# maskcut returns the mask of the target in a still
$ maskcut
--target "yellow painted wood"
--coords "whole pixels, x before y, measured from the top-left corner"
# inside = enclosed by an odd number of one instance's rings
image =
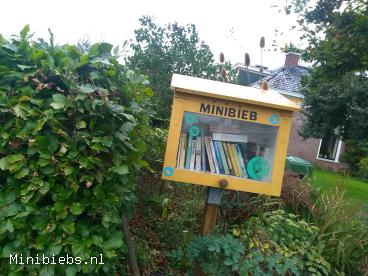
[[[298,106],[300,107],[302,105],[303,101],[303,99],[298,97],[288,96],[290,95],[285,95],[286,98],[293,102]]]
[[[272,90],[262,91],[261,89],[232,84],[216,81],[209,80],[193,77],[176,74],[173,74],[171,86],[171,89],[175,91],[180,91],[186,93],[199,95],[238,102],[242,102],[254,104],[267,107],[278,108],[285,110],[296,111],[300,109],[300,107],[276,91],[271,89]]]
[[[292,110],[299,110],[297,106],[291,108],[291,104],[281,107],[279,101],[276,105],[277,107],[270,107],[271,103],[266,105],[259,103],[251,102],[243,100],[236,101],[234,97],[223,97],[216,98],[213,93],[209,98],[206,93],[188,93],[182,90],[177,91],[175,87],[175,92],[169,130],[164,163],[164,170],[168,168],[174,172],[171,176],[165,176],[164,172],[161,177],[164,179],[195,184],[215,187],[219,187],[220,180],[226,179],[229,183],[226,189],[243,191],[278,196],[280,195],[288,145],[289,137],[291,126]],[[233,176],[202,172],[176,168],[176,161],[183,119],[184,112],[192,112],[200,114],[215,115],[201,110],[201,104],[205,105],[209,104],[212,105],[245,109],[257,113],[257,119],[253,120],[234,117],[229,119],[248,121],[248,122],[274,126],[270,121],[270,116],[277,114],[280,118],[280,122],[275,126],[279,128],[276,142],[274,159],[270,182],[265,182]],[[223,116],[219,115],[218,117],[229,118],[228,116]],[[230,84],[229,89],[234,86]]]

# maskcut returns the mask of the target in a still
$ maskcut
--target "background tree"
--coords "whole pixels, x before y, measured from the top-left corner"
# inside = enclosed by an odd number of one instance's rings
[[[320,0],[311,8],[309,0],[298,1],[288,1],[286,11],[292,10],[300,15],[299,23],[304,33],[303,37],[308,40],[309,45],[304,56],[313,63],[311,73],[303,82],[302,92],[305,96],[304,107],[304,112],[307,118],[302,129],[302,134],[306,137],[321,137],[327,134],[337,133],[344,141],[349,140],[351,145],[362,146],[368,139],[368,81],[367,77],[368,63],[368,2],[359,0],[351,1],[342,1]]]
[[[128,58],[127,62],[130,67],[137,69],[149,77],[150,81],[150,85],[156,95],[153,99],[153,108],[156,112],[156,118],[166,120],[169,118],[171,109],[172,99],[172,93],[170,89],[171,78],[173,73],[181,74],[210,79],[220,79],[220,65],[215,63],[212,52],[207,44],[199,39],[196,27],[192,24],[181,27],[178,23],[173,23],[163,27],[156,24],[151,17],[145,16],[139,19],[141,25],[139,29],[135,30],[135,42],[131,44],[133,55]],[[233,71],[229,73],[229,81],[235,82],[236,75]],[[228,62],[224,63],[227,70],[231,69],[231,64]]]

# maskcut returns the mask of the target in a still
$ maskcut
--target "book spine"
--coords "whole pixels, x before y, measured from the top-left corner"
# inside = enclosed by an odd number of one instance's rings
[[[181,134],[180,137],[179,141],[178,152],[176,162],[176,168],[179,168],[181,156],[182,150],[183,138],[183,134]]]
[[[244,163],[247,168],[248,162],[248,157],[246,151],[246,145],[244,144],[239,144],[240,149],[244,162]]]
[[[231,175],[235,175],[235,172],[232,165],[230,157],[230,154],[228,150],[227,145],[225,142],[221,142],[223,146],[225,155],[226,157],[227,162],[229,169],[229,171]]]
[[[206,165],[206,160],[205,147],[205,143],[203,133],[201,136],[201,167],[202,171],[206,172],[205,171],[207,170]]]
[[[245,135],[234,134],[224,133],[218,133],[216,132],[212,134],[212,136],[213,140],[217,140],[222,141],[240,143],[247,143],[248,141],[248,137]]]
[[[243,173],[242,173],[238,159],[238,155],[237,155],[235,150],[235,146],[234,144],[230,144],[231,152],[232,156],[233,156],[236,169],[237,172],[239,177],[243,177]]]
[[[195,170],[197,171],[201,171],[201,162],[202,164],[201,155],[201,146],[202,144],[201,137],[197,137],[196,144],[196,150],[195,155],[196,153]]]
[[[181,154],[180,158],[179,167],[180,169],[184,169],[185,167],[185,160],[187,145],[187,134],[181,134],[183,135],[183,139],[181,147]]]
[[[220,172],[217,160],[216,161],[216,156],[214,147],[213,142],[211,137],[208,137],[209,143],[211,147],[211,151],[213,158],[214,163],[216,172],[217,173],[219,174]]]
[[[223,146],[221,142],[222,141],[215,141],[219,150],[223,166],[225,174],[229,175],[230,173],[229,168],[227,164],[227,160],[224,152]]]
[[[235,148],[237,155],[240,166],[241,167],[242,175],[244,178],[248,178],[248,176],[245,165],[240,149],[240,145],[236,145]]]
[[[207,154],[208,159],[210,168],[210,170],[213,174],[214,173],[216,172],[213,160],[213,157],[211,151],[211,149],[207,135],[205,138],[204,136],[205,142],[205,143]]]
[[[185,169],[190,169],[191,158],[192,148],[192,143],[193,139],[191,135],[188,134],[188,136],[187,149],[186,154]]]
[[[270,161],[271,159],[271,148],[269,147],[265,147],[264,150],[264,157],[265,159]]]
[[[190,170],[194,170],[195,166],[195,160],[196,144],[196,140],[192,140],[191,143],[191,150],[192,148],[190,163]]]
[[[258,144],[256,146],[256,156],[261,156],[261,146],[262,145]]]
[[[228,149],[230,155],[230,159],[232,163],[235,174],[235,176],[240,176],[237,165],[234,154],[232,147],[230,143],[227,143]]]
[[[218,164],[220,173],[223,174],[225,173],[221,157],[219,149],[216,141],[213,140],[214,150],[215,148],[216,157]]]
[[[238,157],[236,149],[236,145],[235,144],[231,144],[232,149],[234,156],[235,161],[240,178],[241,177],[243,177],[243,173],[241,167]]]

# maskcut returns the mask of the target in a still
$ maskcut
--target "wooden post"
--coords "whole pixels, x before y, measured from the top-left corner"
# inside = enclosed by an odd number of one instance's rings
[[[217,216],[219,208],[219,205],[207,203],[206,206],[205,217],[202,231],[202,235],[204,235],[213,234],[216,224]]]
[[[208,193],[205,211],[205,216],[202,231],[202,235],[204,235],[213,234],[213,233],[215,229],[219,206],[221,203],[222,198],[223,194],[223,190],[222,189],[214,188],[210,187],[209,189],[208,187]],[[203,271],[202,271],[198,262],[195,263],[195,268],[194,275],[197,276],[203,276],[205,275]],[[227,185],[227,181],[223,182],[223,180],[220,181],[220,186],[224,189]]]
[[[137,262],[137,258],[136,258],[134,246],[131,238],[131,234],[129,225],[128,220],[125,209],[124,209],[121,214],[122,218],[122,225],[125,243],[126,243],[127,247],[129,261],[131,272],[133,276],[139,276],[139,268]]]

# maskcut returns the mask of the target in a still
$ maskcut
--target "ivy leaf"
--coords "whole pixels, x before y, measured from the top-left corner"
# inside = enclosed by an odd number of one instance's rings
[[[122,233],[118,231],[116,231],[111,234],[109,239],[103,244],[103,248],[107,250],[111,249],[120,248],[123,244]]]
[[[18,64],[16,65],[23,71],[27,69],[35,68],[33,67],[35,66],[31,66]]]
[[[84,210],[84,208],[81,203],[74,203],[72,204],[71,205],[70,210],[72,214],[77,215],[81,214]]]
[[[0,233],[5,233],[7,231],[11,233],[15,232],[14,231],[14,228],[12,222],[10,220],[9,218],[4,224],[3,222],[0,228]]]
[[[129,171],[126,165],[122,165],[120,166],[115,166],[111,168],[112,171],[120,175],[124,175],[129,173]]]
[[[55,94],[51,97],[53,98],[53,102],[50,105],[55,109],[60,109],[64,108],[67,103],[67,100],[65,96],[61,94]]]
[[[76,275],[77,271],[77,268],[74,266],[69,265],[66,267],[66,271],[65,269],[66,276],[72,276]]]
[[[7,157],[4,157],[0,159],[0,169],[3,170],[7,170],[8,168],[8,162]]]
[[[83,243],[79,242],[74,242],[72,246],[72,252],[74,256],[77,256],[81,258],[81,260],[85,260],[89,258],[89,251],[87,247]]]
[[[125,108],[123,106],[111,103],[108,103],[107,106],[112,113],[121,115],[124,114]]]
[[[71,222],[68,221],[68,222],[63,223],[62,225],[62,229],[68,234],[73,234],[75,231],[75,224]]]
[[[81,85],[79,88],[82,93],[87,93],[85,94],[93,93],[96,89],[96,88],[89,84],[85,84],[87,85]]]
[[[26,115],[24,111],[24,109],[23,111],[20,104],[17,104],[17,105],[13,107],[13,110],[16,116],[16,117],[20,117],[21,118],[26,119]]]
[[[86,122],[82,120],[80,121],[78,121],[76,125],[77,130],[78,129],[81,129],[86,128]]]
[[[57,255],[61,252],[62,246],[53,244],[51,244],[50,246],[49,244],[47,251],[47,255],[51,256],[54,255],[56,256]]]
[[[25,159],[25,157],[21,154],[15,154],[13,155],[9,155],[7,158],[8,164],[13,164],[20,161]]]
[[[29,169],[24,167],[20,170],[21,171],[16,172],[14,176],[17,179],[19,179],[24,177],[28,175],[29,173]]]

